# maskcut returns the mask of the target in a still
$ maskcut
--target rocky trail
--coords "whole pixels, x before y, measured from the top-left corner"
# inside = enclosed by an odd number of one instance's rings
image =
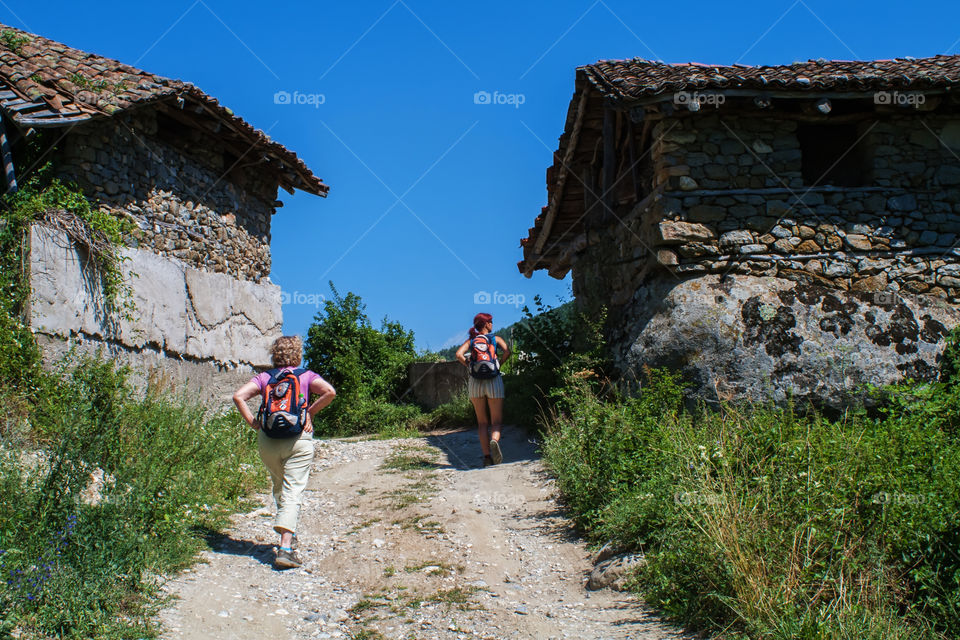
[[[283,572],[272,569],[274,542],[269,495],[257,496],[264,508],[235,516],[231,528],[204,553],[201,563],[170,579],[163,588],[176,598],[161,616],[165,640],[322,638],[457,639],[555,638],[652,640],[685,636],[660,621],[630,594],[609,590],[587,591],[585,581],[592,567],[590,554],[556,504],[556,486],[543,470],[535,446],[521,429],[506,428],[503,439],[504,463],[481,469],[475,430],[437,433],[414,439],[316,441],[317,454],[302,514],[299,536],[303,567]]]

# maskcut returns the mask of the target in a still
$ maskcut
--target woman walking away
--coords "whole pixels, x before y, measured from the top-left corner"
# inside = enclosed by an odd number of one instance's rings
[[[475,409],[478,422],[478,432],[483,458],[483,466],[498,464],[502,461],[502,454],[499,442],[501,435],[504,391],[503,381],[500,372],[500,364],[506,361],[510,355],[509,348],[503,339],[492,334],[493,325],[491,314],[480,313],[475,316],[468,340],[464,342],[456,352],[456,358],[470,370],[470,377],[468,381],[468,394]],[[502,358],[497,356],[502,353]]]
[[[273,528],[281,536],[274,563],[277,569],[296,568],[302,564],[296,551],[297,543],[296,532],[302,496],[308,481],[314,454],[312,417],[332,402],[336,394],[334,388],[313,371],[299,368],[302,358],[302,342],[296,335],[277,338],[272,347],[272,358],[274,369],[261,373],[235,392],[233,399],[239,411],[250,427],[258,432],[258,447],[261,458],[270,473],[277,513]],[[256,418],[250,410],[246,402],[258,395],[262,396],[262,403]]]

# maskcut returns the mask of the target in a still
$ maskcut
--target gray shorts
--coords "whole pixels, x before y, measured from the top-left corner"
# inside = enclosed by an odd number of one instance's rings
[[[497,377],[488,379],[478,379],[471,376],[468,379],[468,396],[471,398],[483,398],[504,399],[504,388],[502,376],[498,375]]]

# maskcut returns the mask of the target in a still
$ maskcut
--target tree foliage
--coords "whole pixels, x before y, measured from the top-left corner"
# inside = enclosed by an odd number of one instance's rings
[[[328,380],[337,390],[338,396],[334,404],[318,416],[318,431],[322,434],[345,434],[382,428],[385,424],[403,419],[420,412],[408,403],[408,365],[416,359],[413,332],[405,330],[402,325],[384,318],[379,329],[374,327],[366,313],[366,306],[358,295],[350,292],[342,296],[331,281],[332,298],[326,301],[308,331],[305,352],[307,366]]]

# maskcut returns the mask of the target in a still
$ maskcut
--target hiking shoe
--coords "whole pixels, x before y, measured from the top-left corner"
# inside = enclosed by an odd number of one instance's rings
[[[278,549],[276,557],[274,562],[274,566],[279,569],[296,568],[300,567],[302,563],[300,558],[296,552],[291,549],[291,550]]]
[[[491,440],[490,445],[491,457],[493,464],[500,464],[503,458],[501,449],[497,440]]]
[[[487,455],[483,457],[483,467],[485,467],[490,466],[494,464],[492,459],[490,455]]]

